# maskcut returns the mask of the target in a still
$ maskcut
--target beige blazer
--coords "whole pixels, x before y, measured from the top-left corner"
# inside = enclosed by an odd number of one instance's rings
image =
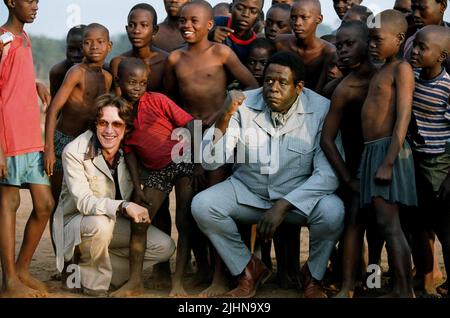
[[[83,216],[105,215],[114,220],[119,206],[125,200],[129,200],[133,190],[133,186],[130,174],[126,166],[123,155],[120,157],[117,170],[120,190],[122,200],[116,200],[116,189],[113,177],[101,153],[94,145],[93,131],[88,130],[70,143],[65,147],[62,156],[62,162],[64,173],[64,178],[58,204],[53,219],[53,229],[52,233],[56,247],[56,263],[58,270],[62,271],[65,258],[66,262],[72,258],[75,247],[81,243],[80,223]]]

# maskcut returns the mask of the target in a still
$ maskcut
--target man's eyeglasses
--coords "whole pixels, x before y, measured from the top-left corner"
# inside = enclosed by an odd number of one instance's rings
[[[119,121],[115,121],[111,122],[111,123],[105,120],[98,120],[96,123],[98,127],[105,129],[106,128],[110,125],[111,125],[113,129],[118,130],[122,129],[125,127],[125,123]]]

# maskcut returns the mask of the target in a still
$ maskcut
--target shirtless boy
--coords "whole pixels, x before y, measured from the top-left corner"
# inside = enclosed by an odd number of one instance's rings
[[[132,46],[131,50],[123,53],[112,59],[110,64],[113,77],[117,79],[118,66],[123,59],[133,57],[142,59],[150,68],[150,72],[147,91],[162,91],[162,77],[164,66],[168,53],[154,46],[151,39],[158,33],[157,18],[157,14],[154,8],[150,4],[141,3],[134,6],[130,11],[128,17],[128,23],[126,27],[127,34]],[[120,89],[119,85],[115,85],[115,91],[116,95],[120,95]]]
[[[182,6],[191,0],[163,0],[165,8],[167,14],[167,18],[163,22],[158,25],[159,31],[155,36],[153,40],[153,44],[157,47],[167,52],[171,52],[185,45],[184,39],[180,34],[179,30],[178,25],[179,14]]]
[[[170,95],[179,97],[179,105],[195,118],[201,120],[204,128],[211,126],[220,114],[226,95],[228,73],[246,89],[257,88],[258,84],[250,72],[239,60],[235,53],[226,45],[210,42],[207,37],[209,31],[213,25],[213,12],[210,4],[202,0],[194,0],[183,7],[180,16],[180,31],[188,45],[171,53],[167,61],[164,78],[164,85]],[[198,181],[198,186],[194,184],[194,192],[206,187],[206,181],[203,170],[199,164],[194,169],[194,182]]]
[[[374,60],[385,60],[385,64],[375,73],[369,85],[368,94],[363,106],[361,115],[363,139],[365,143],[360,166],[360,207],[372,205],[375,210],[376,220],[381,236],[385,239],[389,263],[393,270],[393,289],[388,297],[414,297],[411,269],[411,253],[400,223],[399,214],[399,204],[410,206],[417,206],[417,197],[415,187],[414,164],[410,147],[405,139],[411,115],[414,87],[414,74],[410,65],[405,61],[398,59],[397,54],[404,40],[408,25],[406,20],[400,12],[393,10],[384,10],[375,19],[380,23],[369,30],[369,51]]]
[[[276,47],[278,51],[290,51],[297,54],[303,59],[306,69],[308,75],[306,81],[305,86],[320,94],[326,82],[327,74],[327,66],[333,58],[335,47],[328,42],[316,37],[316,29],[323,19],[321,12],[321,6],[319,0],[303,0],[300,2],[294,2],[291,12],[291,27],[294,34],[281,35],[277,38]]]
[[[345,66],[350,72],[340,83],[332,95],[330,110],[326,117],[322,133],[321,146],[329,161],[339,176],[343,185],[340,196],[344,203],[347,215],[347,222],[343,240],[344,250],[342,267],[343,271],[343,285],[338,296],[352,297],[358,262],[361,258],[364,230],[362,219],[364,218],[359,208],[359,181],[357,177],[357,173],[364,145],[361,127],[361,108],[366,98],[370,80],[375,72],[375,67],[370,63],[368,53],[368,31],[367,25],[359,21],[353,21],[341,25],[337,32],[336,46],[339,62]],[[345,155],[345,160],[340,154],[334,142],[340,129]]]
[[[107,55],[111,51],[112,45],[110,41],[108,30],[102,25],[93,22],[85,28],[83,36],[83,62],[73,66],[68,72],[61,87],[52,101],[46,115],[44,167],[47,174],[52,177],[52,187],[61,187],[62,175],[61,155],[65,146],[75,138],[86,130],[96,113],[94,102],[97,97],[109,91],[112,83],[112,75],[102,68]]]
[[[74,64],[81,63],[83,58],[82,43],[83,45],[83,33],[86,26],[84,25],[79,25],[71,28],[68,32],[66,40],[66,59],[53,66],[50,70],[49,74],[50,86],[50,92],[53,99],[62,84],[65,76],[68,71]]]

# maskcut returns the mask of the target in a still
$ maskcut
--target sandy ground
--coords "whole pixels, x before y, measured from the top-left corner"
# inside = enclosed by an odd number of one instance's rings
[[[55,264],[55,260],[50,239],[49,227],[48,226],[33,258],[31,266],[31,274],[37,278],[47,283],[51,290],[49,297],[84,297],[84,296],[62,290],[60,281],[52,281],[50,277],[57,272]],[[23,236],[23,231],[30,212],[32,207],[30,193],[26,190],[21,190],[21,203],[19,211],[17,215],[16,240],[16,253],[18,253]],[[303,297],[302,293],[295,289],[280,289],[272,278],[258,290],[256,298],[294,298]],[[170,290],[155,290],[148,287],[152,285],[152,280],[151,271],[144,273],[146,292],[142,297],[150,298],[157,297],[168,297]],[[307,259],[308,251],[308,233],[307,229],[302,229],[301,260],[302,266]],[[208,286],[206,285],[195,289],[187,290],[189,297],[196,297],[199,292]],[[444,272],[440,245],[436,244],[440,259],[440,266]],[[386,254],[384,250],[382,257],[382,268],[387,269]],[[171,210],[173,215],[175,199],[172,192],[171,199]],[[176,241],[177,233],[174,227],[172,236]],[[173,266],[175,256],[173,256],[171,262]]]

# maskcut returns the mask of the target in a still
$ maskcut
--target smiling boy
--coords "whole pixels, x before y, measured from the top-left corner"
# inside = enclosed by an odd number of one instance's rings
[[[47,112],[45,126],[45,144],[44,167],[47,174],[56,178],[62,178],[62,172],[61,155],[65,146],[88,128],[90,122],[95,114],[96,110],[94,106],[96,97],[97,97],[109,91],[112,83],[112,75],[102,68],[107,55],[111,51],[112,45],[110,41],[108,30],[102,25],[96,23],[92,23],[85,28],[83,36],[83,53],[84,57],[83,62],[75,65],[69,70],[63,82],[54,99],[53,99]]]

